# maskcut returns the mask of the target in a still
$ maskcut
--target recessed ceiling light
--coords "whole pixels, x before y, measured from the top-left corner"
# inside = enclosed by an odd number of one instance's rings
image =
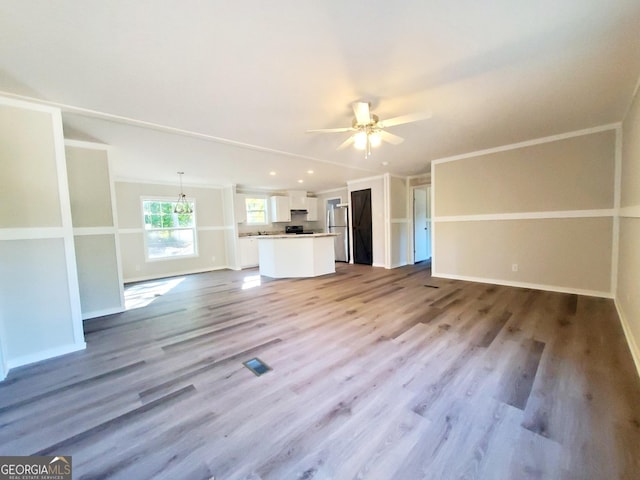
[[[299,178],[298,183],[302,183],[305,181],[301,179],[300,180]]]
[[[382,164],[383,166],[387,166],[388,165],[388,161],[383,161]]]
[[[308,174],[312,174],[315,172],[312,170],[308,170],[307,172]]]
[[[275,171],[271,171],[269,174],[272,176],[275,176],[276,174],[276,172]]]

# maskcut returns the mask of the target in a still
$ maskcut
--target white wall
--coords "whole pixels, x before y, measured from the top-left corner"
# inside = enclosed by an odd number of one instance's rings
[[[171,185],[117,181],[115,185],[119,237],[124,281],[127,282],[229,268],[229,260],[227,256],[228,242],[228,232],[233,230],[233,226],[225,224],[232,214],[224,210],[234,208],[226,203],[224,189],[220,187],[203,188],[185,185],[183,189],[189,201],[195,201],[195,207],[197,230],[198,255],[194,257],[147,261],[145,255],[143,218],[141,208],[141,197],[177,198],[179,188],[177,184]]]
[[[616,305],[639,373],[640,373],[640,95],[637,91],[631,107],[623,122],[622,131],[621,178],[619,229],[619,246],[617,266],[617,286],[615,294]]]
[[[1,356],[0,377],[4,378],[9,369],[85,348],[69,197],[61,115],[58,109],[13,100],[0,97],[0,189],[2,196],[0,207],[0,340]]]
[[[123,281],[119,256],[119,243],[113,193],[113,184],[111,180],[108,154],[106,146],[82,142],[66,141],[67,168],[72,217],[82,313],[83,320],[124,311]]]
[[[409,187],[421,186],[426,185],[431,185],[431,172],[419,175],[411,176],[407,178]]]
[[[433,275],[438,276],[612,297],[612,276],[615,168],[617,128],[610,126],[469,155],[432,162],[432,178],[434,218]]]
[[[239,254],[238,236],[239,232],[235,214],[237,206],[235,204],[237,199],[236,194],[236,185],[222,188],[223,212],[223,222],[225,227],[225,231],[224,235],[227,263],[228,268],[235,270],[241,270],[241,260]]]
[[[389,257],[386,265],[388,269],[402,266],[408,263],[408,250],[411,244],[410,240],[411,222],[411,215],[408,208],[408,184],[407,179],[393,176],[386,174],[385,179],[388,188],[388,200],[389,206],[388,233]]]

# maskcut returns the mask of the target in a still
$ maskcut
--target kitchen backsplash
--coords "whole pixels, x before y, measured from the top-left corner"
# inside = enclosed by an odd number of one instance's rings
[[[320,232],[322,228],[320,222],[314,221],[306,221],[306,214],[292,214],[292,222],[284,222],[272,223],[265,225],[252,225],[238,224],[238,233],[242,235],[243,234],[262,232],[284,232],[286,225],[302,225],[305,231],[316,231]]]

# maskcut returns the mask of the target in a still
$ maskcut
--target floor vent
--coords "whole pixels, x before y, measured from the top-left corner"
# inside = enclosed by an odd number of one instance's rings
[[[429,288],[433,288],[435,289],[439,288],[438,286],[426,284],[424,286]]]
[[[260,376],[265,373],[272,369],[258,358],[254,358],[243,363],[243,365],[253,372],[256,376]]]

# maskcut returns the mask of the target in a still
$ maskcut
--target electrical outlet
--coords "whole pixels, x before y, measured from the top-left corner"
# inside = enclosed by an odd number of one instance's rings
[[[136,271],[140,271],[141,269],[140,265],[138,264],[139,265],[135,265],[135,269]]]
[[[512,264],[512,272],[517,272],[519,267],[518,268],[518,264],[514,264],[516,263]]]
[[[212,262],[215,262],[216,261],[216,257],[214,256],[212,256],[211,259]]]

